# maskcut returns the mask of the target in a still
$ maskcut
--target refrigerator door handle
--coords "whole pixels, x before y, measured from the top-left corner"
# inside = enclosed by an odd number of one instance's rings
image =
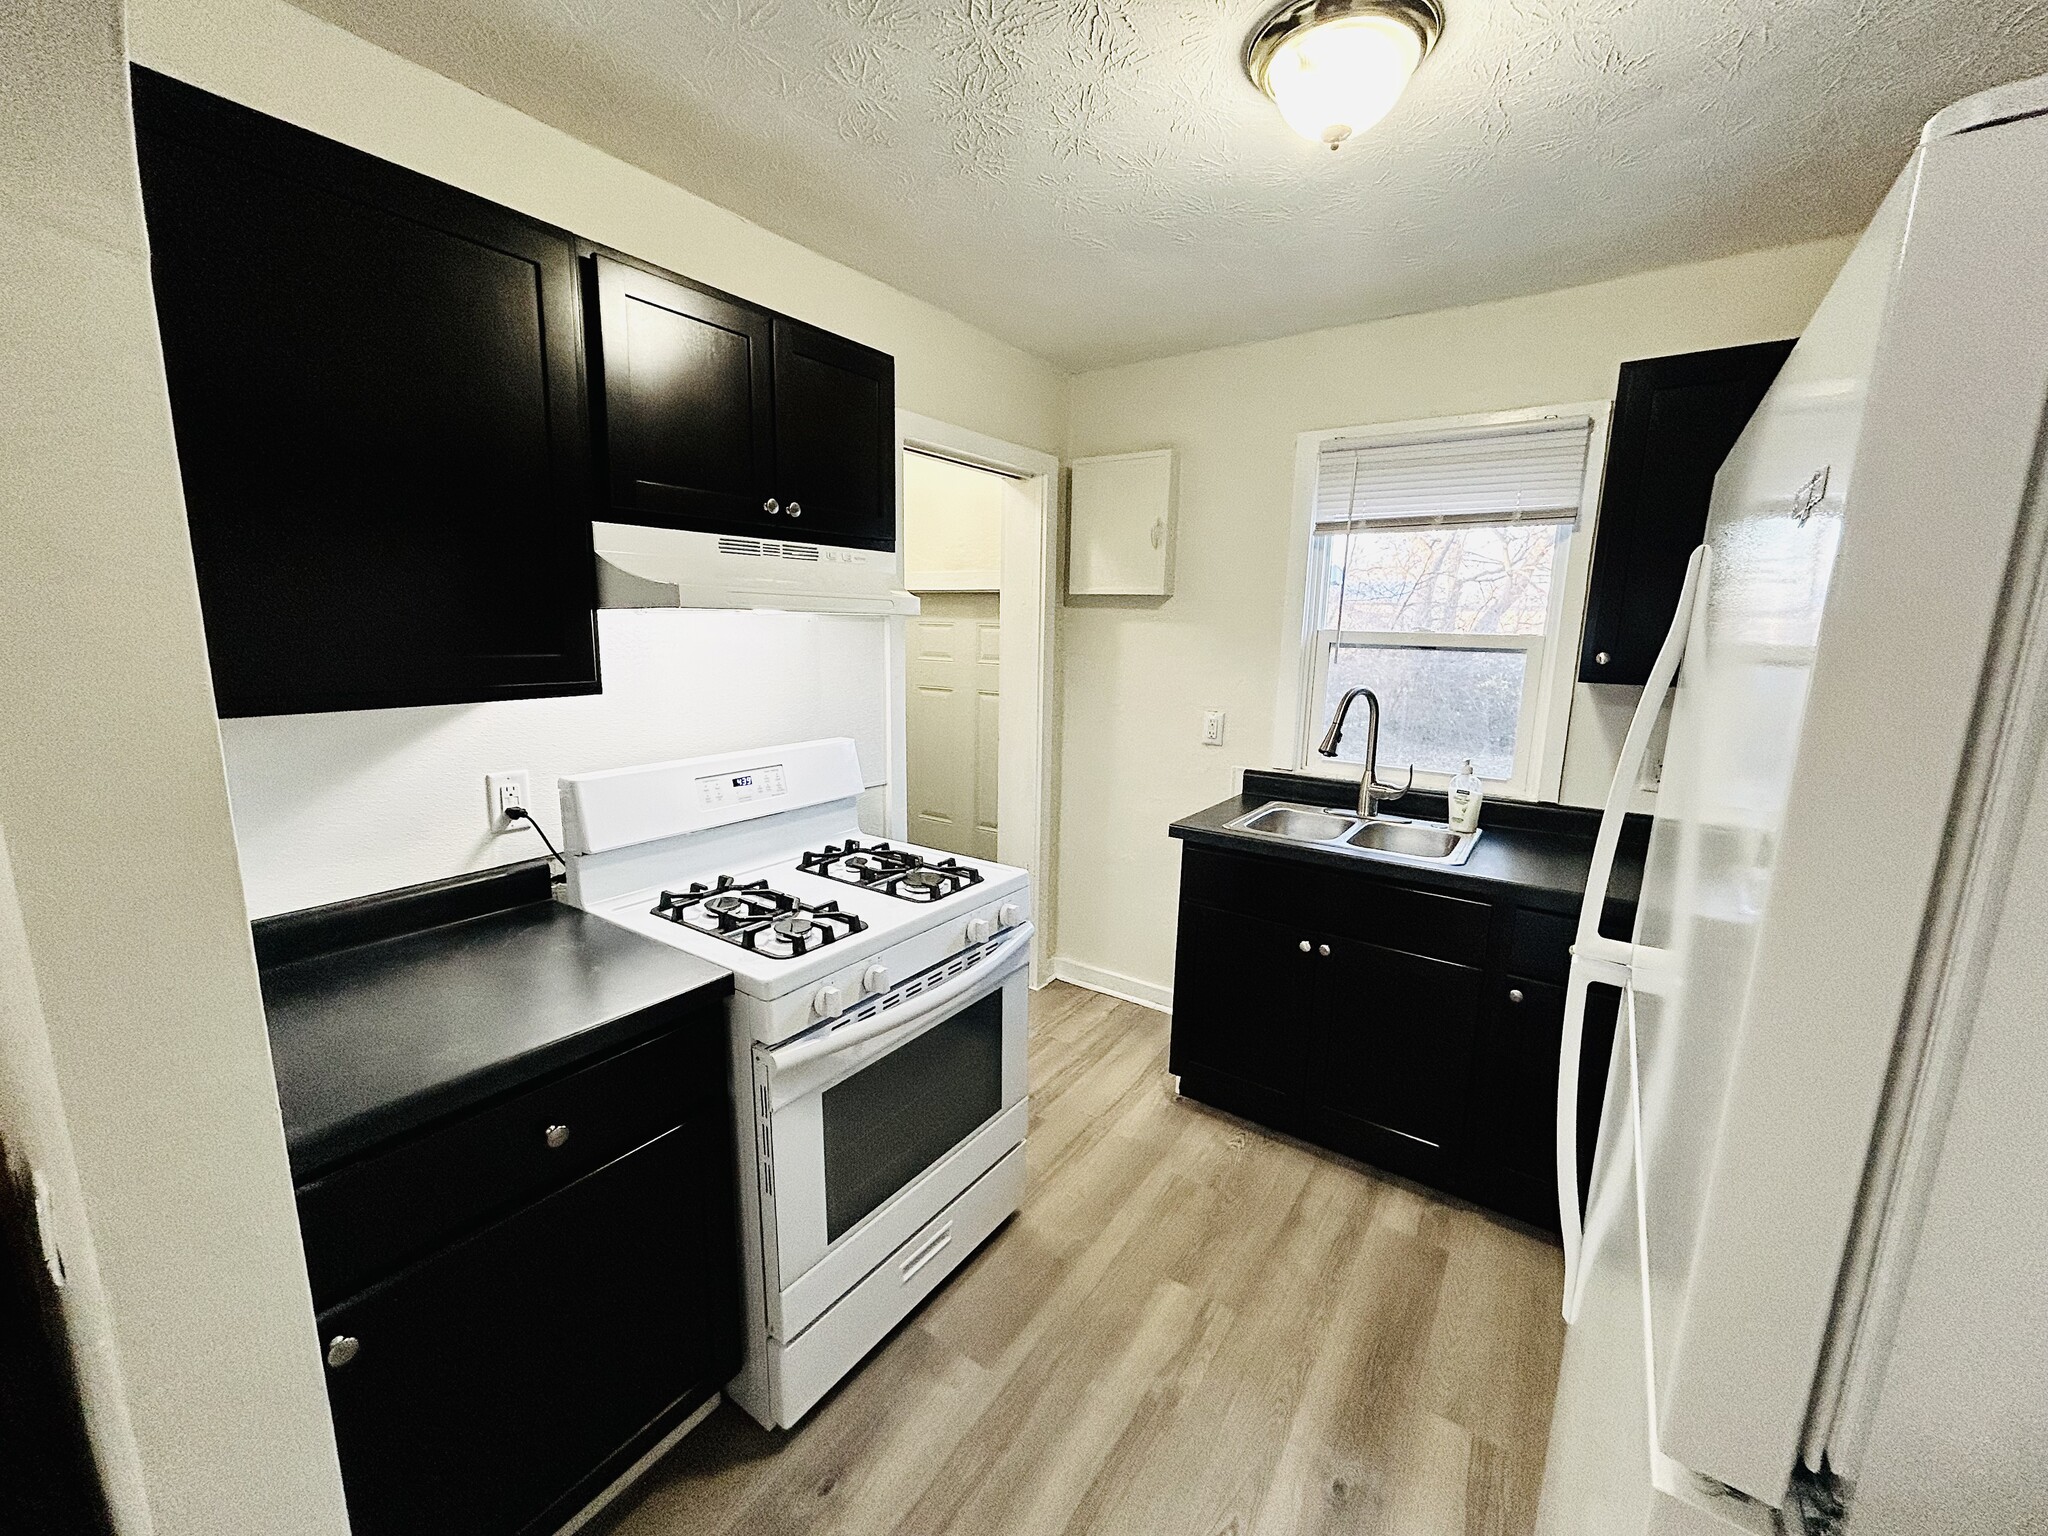
[[[1599,930],[1621,832],[1658,718],[1682,659],[1711,552],[1704,544],[1692,552],[1671,626],[1651,669],[1624,742],[1602,814],[1574,943],[1560,1046],[1555,1147],[1560,1226],[1565,1262],[1563,1316],[1568,1323],[1576,1319],[1582,1271],[1583,1236],[1578,1169],[1578,1086],[1588,988],[1595,981],[1625,988],[1629,984],[1634,945],[1602,936]]]

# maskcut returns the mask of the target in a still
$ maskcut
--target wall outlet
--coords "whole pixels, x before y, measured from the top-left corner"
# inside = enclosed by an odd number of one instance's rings
[[[1220,709],[1206,709],[1203,714],[1201,744],[1211,746],[1220,746],[1224,744],[1225,736],[1225,712]]]
[[[491,833],[500,835],[524,829],[525,822],[507,815],[510,810],[527,808],[529,804],[529,775],[526,770],[486,774],[487,810]]]

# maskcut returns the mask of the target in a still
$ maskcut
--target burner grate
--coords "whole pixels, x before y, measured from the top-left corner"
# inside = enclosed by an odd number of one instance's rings
[[[929,904],[982,882],[981,871],[951,858],[935,860],[882,843],[864,845],[852,838],[842,845],[829,844],[821,850],[802,854],[797,864],[801,870],[908,901]]]
[[[840,910],[836,902],[811,905],[769,887],[765,879],[741,883],[722,875],[712,886],[694,883],[684,892],[663,891],[652,913],[694,931],[716,937],[775,960],[796,958],[866,929],[867,923],[855,914]]]

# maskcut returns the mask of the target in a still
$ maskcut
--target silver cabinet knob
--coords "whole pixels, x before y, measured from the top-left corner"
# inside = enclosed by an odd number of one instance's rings
[[[1305,940],[1300,941],[1298,947],[1301,953],[1311,953],[1312,945],[1309,940]]]
[[[551,1124],[544,1130],[544,1139],[547,1146],[552,1149],[559,1149],[570,1140],[570,1129],[564,1124]]]
[[[359,1352],[360,1342],[355,1336],[337,1335],[328,1341],[325,1354],[326,1364],[332,1369],[338,1369],[350,1363]]]
[[[1519,1004],[1523,1001],[1524,995],[1521,989],[1517,988],[1510,988],[1507,994],[1508,1000],[1514,1004]]]
[[[763,502],[763,511],[771,515],[779,513],[781,509],[779,501],[774,498],[770,498]]]
[[[1595,660],[1596,664],[1602,666],[1609,664],[1610,658],[1610,653],[1604,651],[1596,653]]]
[[[1322,957],[1328,957],[1331,953],[1331,947],[1327,944],[1322,944],[1318,946],[1318,954]]]
[[[787,506],[787,515],[792,518],[799,518],[802,514],[801,504],[793,500]]]

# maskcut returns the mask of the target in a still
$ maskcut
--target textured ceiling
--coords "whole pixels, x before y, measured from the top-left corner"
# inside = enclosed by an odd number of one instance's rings
[[[1086,367],[1553,288],[1854,229],[1867,219],[1932,111],[1977,88],[2048,70],[2048,0],[1449,0],[1445,37],[1392,115],[1359,142],[1334,154],[1296,138],[1240,72],[1240,47],[1268,0],[297,0],[321,16],[1068,367]]]

